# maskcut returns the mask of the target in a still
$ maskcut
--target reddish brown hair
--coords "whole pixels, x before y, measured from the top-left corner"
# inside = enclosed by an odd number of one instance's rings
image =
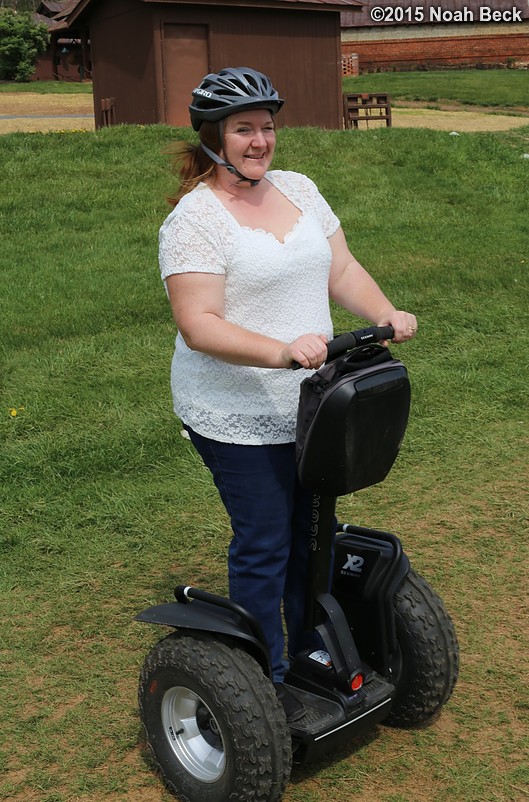
[[[199,145],[186,142],[177,142],[168,150],[173,159],[173,168],[179,177],[179,189],[175,196],[166,198],[172,206],[176,206],[182,197],[194,189],[200,182],[205,181],[211,177],[215,168],[215,164]],[[218,123],[204,122],[200,128],[199,135],[201,142],[215,153],[220,153],[221,149],[220,131]]]

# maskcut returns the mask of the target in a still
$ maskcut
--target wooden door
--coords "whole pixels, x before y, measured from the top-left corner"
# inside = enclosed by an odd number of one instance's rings
[[[209,71],[208,42],[208,25],[191,25],[168,23],[163,26],[162,52],[165,106],[165,120],[167,124],[177,126],[186,126],[190,124],[188,107],[191,101],[191,93]]]

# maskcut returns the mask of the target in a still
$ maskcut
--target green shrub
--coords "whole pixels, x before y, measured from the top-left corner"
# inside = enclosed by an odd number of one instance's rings
[[[49,33],[45,24],[35,22],[29,13],[18,13],[8,8],[0,8],[0,80],[27,81],[35,70],[36,61],[39,55],[45,52],[49,42]]]

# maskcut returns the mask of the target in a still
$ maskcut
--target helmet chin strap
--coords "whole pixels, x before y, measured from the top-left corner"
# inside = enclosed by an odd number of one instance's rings
[[[230,163],[224,160],[201,142],[200,145],[203,151],[217,164],[226,168],[229,172],[237,177],[241,181],[248,182],[252,187],[256,186],[260,183],[261,179],[250,179],[242,174]]]

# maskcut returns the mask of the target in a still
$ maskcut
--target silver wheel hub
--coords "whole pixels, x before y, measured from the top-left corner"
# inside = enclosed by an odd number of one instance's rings
[[[201,698],[187,687],[175,686],[167,691],[163,698],[161,708],[162,726],[168,742],[176,758],[185,770],[198,780],[207,783],[215,782],[221,777],[225,769],[225,756],[224,747],[218,724],[210,710]]]

